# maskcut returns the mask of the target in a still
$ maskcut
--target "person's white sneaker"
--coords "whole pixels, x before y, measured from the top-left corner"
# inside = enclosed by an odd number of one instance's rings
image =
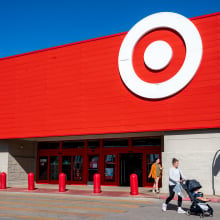
[[[177,212],[177,213],[181,214],[185,214],[186,212],[180,207],[178,207]]]
[[[164,213],[167,209],[167,204],[163,203],[162,206],[162,211],[164,211]]]

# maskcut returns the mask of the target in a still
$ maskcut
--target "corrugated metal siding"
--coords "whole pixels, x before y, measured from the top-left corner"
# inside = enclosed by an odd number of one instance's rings
[[[125,34],[117,35],[97,40],[80,43],[0,60],[0,138],[37,137],[108,133],[187,129],[220,127],[220,14],[193,20],[202,37],[204,49],[202,63],[195,77],[185,89],[172,97],[158,101],[150,101],[136,96],[127,89],[121,81],[118,69],[118,53]]]

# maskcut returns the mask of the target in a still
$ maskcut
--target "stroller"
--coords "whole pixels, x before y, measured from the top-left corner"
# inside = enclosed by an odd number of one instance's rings
[[[192,203],[189,210],[187,210],[187,215],[196,214],[196,215],[199,214],[200,216],[200,218],[202,218],[206,215],[213,216],[213,209],[205,202],[198,199],[193,196],[193,192],[196,190],[200,189],[202,187],[198,181],[196,180],[188,180],[182,183],[183,190],[184,189],[187,193]]]

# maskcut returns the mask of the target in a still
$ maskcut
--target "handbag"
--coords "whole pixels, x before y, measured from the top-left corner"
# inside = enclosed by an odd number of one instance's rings
[[[174,188],[173,190],[176,194],[177,192],[177,195],[183,198],[184,198],[183,190],[181,184],[179,183],[177,183]]]

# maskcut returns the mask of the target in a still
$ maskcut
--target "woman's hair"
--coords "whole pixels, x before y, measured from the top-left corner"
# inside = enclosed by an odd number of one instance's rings
[[[179,161],[178,159],[174,158],[172,160],[172,164],[174,164]]]
[[[156,163],[157,160],[161,158],[158,157],[156,158],[155,158],[154,162]]]

